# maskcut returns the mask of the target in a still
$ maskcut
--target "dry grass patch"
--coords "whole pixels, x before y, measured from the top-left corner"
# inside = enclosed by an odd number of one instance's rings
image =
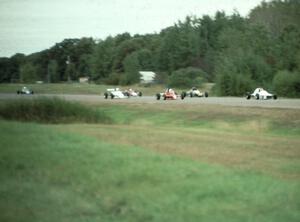
[[[299,178],[299,170],[289,172],[282,170],[292,162],[300,160],[300,140],[297,138],[287,138],[256,134],[247,135],[239,132],[233,132],[217,131],[214,129],[198,129],[159,127],[148,126],[122,125],[106,126],[108,125],[69,125],[67,126],[54,126],[61,130],[65,130],[94,137],[102,141],[120,145],[132,145],[142,147],[153,150],[157,152],[166,153],[192,159],[211,163],[224,165],[230,167],[242,169],[253,170],[270,174],[275,176],[287,178]]]
[[[240,107],[230,107],[214,105],[187,105],[167,103],[161,104],[109,104],[105,103],[94,105],[102,109],[114,119],[114,125],[85,125],[52,126],[60,130],[91,136],[103,141],[120,145],[138,146],[162,153],[166,153],[192,159],[241,169],[252,170],[265,173],[284,178],[300,178],[300,166],[299,162],[300,156],[300,128],[299,124],[300,116],[299,110],[289,109],[252,108]]]

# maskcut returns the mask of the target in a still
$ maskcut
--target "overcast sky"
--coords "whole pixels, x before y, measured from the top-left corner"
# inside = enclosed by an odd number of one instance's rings
[[[28,54],[46,49],[61,41],[66,38],[74,38],[89,37],[105,39],[108,35],[114,35],[126,32],[133,34],[157,33],[162,29],[172,25],[179,20],[183,20],[188,15],[195,15],[200,18],[203,14],[214,15],[217,10],[222,10],[231,15],[235,8],[242,16],[247,16],[250,10],[259,4],[262,0],[0,0],[0,57],[5,56],[10,56],[18,52]]]

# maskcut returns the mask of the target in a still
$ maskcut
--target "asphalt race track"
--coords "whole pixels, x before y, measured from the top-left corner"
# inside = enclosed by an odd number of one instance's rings
[[[279,98],[276,100],[258,100],[252,99],[248,100],[243,97],[215,97],[199,98],[195,97],[193,98],[187,97],[183,100],[179,99],[175,100],[156,100],[155,96],[134,97],[123,99],[105,99],[104,96],[98,95],[77,95],[55,94],[45,94],[25,95],[21,95],[4,93],[0,93],[0,100],[8,100],[22,98],[30,99],[31,98],[35,98],[39,96],[45,96],[50,97],[54,96],[66,99],[66,100],[79,101],[94,102],[117,103],[155,104],[162,103],[183,104],[208,104],[217,105],[232,106],[253,107],[276,108],[300,109],[300,99],[293,99]]]

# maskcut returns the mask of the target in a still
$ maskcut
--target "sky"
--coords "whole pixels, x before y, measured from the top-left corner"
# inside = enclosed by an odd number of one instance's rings
[[[128,31],[132,35],[136,34],[158,33],[163,29],[170,26],[189,15],[194,15],[198,17],[205,15],[213,16],[217,10],[223,11],[230,16],[236,9],[243,16],[247,16],[252,8],[260,4],[261,0],[0,0],[0,57],[9,57],[17,53],[23,53],[27,55],[31,53],[47,49],[67,38],[71,38],[92,37],[96,39],[104,39],[110,35],[114,36]]]

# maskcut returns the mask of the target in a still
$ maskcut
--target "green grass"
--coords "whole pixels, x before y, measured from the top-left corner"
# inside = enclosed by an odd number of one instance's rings
[[[178,156],[171,153],[163,154],[139,146],[114,144],[106,142],[102,139],[75,133],[68,132],[68,128],[81,127],[83,131],[88,125],[62,125],[63,132],[55,126],[1,121],[0,126],[0,198],[0,221],[142,221],[290,221],[300,221],[300,199],[299,180],[284,180],[251,170],[240,170],[209,163],[205,163],[183,156]],[[104,125],[93,125],[89,126],[101,129]]]
[[[111,118],[99,109],[97,110],[93,108],[83,105],[79,103],[67,101],[63,99],[52,97],[40,97],[32,99],[20,99],[12,101],[5,101],[0,104],[0,117],[9,120],[30,121],[46,123],[58,123],[65,122],[63,123],[74,122],[83,122],[104,123],[108,123],[113,122]]]
[[[247,135],[261,133],[272,135],[299,137],[300,135],[300,129],[299,124],[300,114],[299,110],[267,109],[261,108],[227,107],[215,105],[185,105],[183,109],[181,104],[174,105],[158,104],[153,105],[149,104],[132,104],[128,105],[124,104],[103,104],[99,105],[95,104],[95,106],[104,111],[107,115],[111,116],[116,124],[155,126],[178,127],[182,129],[186,128],[190,128],[231,132],[237,132],[247,134]]]
[[[44,124],[0,121],[0,221],[172,221],[300,221],[300,142],[299,111],[290,109],[274,109],[231,107],[223,107],[211,105],[186,105],[183,110],[180,104],[115,104],[106,103],[88,104],[71,103],[55,100],[50,107],[65,110],[77,110],[77,107],[84,107],[83,116],[89,116],[91,112],[102,113],[112,124],[100,124],[95,121],[88,123],[81,123],[71,118],[70,124]],[[28,102],[35,104],[35,100],[28,99],[25,104],[28,109]],[[64,122],[65,118],[59,119],[56,115],[57,123]],[[46,107],[49,115],[49,100]],[[42,109],[32,116],[38,116]],[[15,110],[12,104],[11,113]]]

